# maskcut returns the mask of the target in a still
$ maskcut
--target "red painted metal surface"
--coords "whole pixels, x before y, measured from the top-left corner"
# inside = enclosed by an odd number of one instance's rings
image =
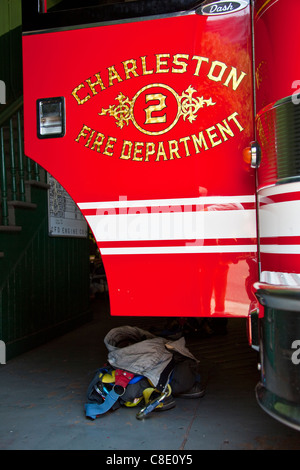
[[[300,93],[300,67],[299,62],[296,58],[296,45],[298,42],[298,30],[299,2],[296,0],[260,0],[255,2],[254,28],[255,34],[255,62],[256,94],[257,114],[266,106],[294,93]]]
[[[260,246],[261,268],[263,273],[277,273],[278,282],[293,286],[295,281],[292,276],[280,281],[279,274],[286,273],[300,274],[300,228],[298,223],[300,206],[299,199],[299,158],[298,154],[299,142],[299,118],[300,66],[299,61],[295,59],[298,40],[298,19],[300,12],[300,3],[296,0],[260,0],[255,2],[254,28],[255,48],[255,72],[257,116],[256,120],[257,136],[262,152],[262,160],[258,172],[258,189],[260,232]]]
[[[212,17],[193,13],[90,27],[25,35],[23,39],[25,136],[25,151],[60,182],[79,206],[91,227],[99,247],[107,275],[112,315],[187,316],[247,316],[249,305],[253,298],[249,287],[256,279],[255,174],[243,160],[242,152],[253,138],[253,113],[250,9],[246,8],[236,13]],[[66,134],[62,138],[38,139],[36,125],[36,99],[64,96],[66,107]]]

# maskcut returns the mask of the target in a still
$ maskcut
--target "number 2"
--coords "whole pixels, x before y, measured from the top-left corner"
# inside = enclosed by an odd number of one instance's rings
[[[167,118],[166,119],[166,114],[162,115],[163,116],[152,117],[152,113],[155,112],[159,112],[163,110],[163,109],[167,107],[165,103],[166,99],[166,96],[162,94],[158,93],[156,94],[150,94],[146,95],[146,103],[147,103],[154,100],[160,102],[157,104],[148,106],[145,110],[146,116],[145,124],[161,123],[165,123]]]

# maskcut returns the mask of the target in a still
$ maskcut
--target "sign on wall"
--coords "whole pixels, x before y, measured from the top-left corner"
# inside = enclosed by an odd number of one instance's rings
[[[73,200],[60,184],[48,173],[48,182],[49,186],[48,195],[48,207],[49,235],[59,237],[78,237],[83,238],[87,237],[88,231],[88,226],[81,212]]]

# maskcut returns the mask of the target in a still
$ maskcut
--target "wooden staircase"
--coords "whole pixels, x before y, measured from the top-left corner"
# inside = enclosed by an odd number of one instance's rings
[[[47,172],[23,154],[23,134],[22,101],[21,99],[6,109],[5,117],[0,113],[0,283],[0,340],[5,342],[8,359],[71,329],[90,319],[89,296],[89,238],[62,238],[49,236],[48,217],[48,195]]]
[[[32,187],[38,187],[47,191],[48,187],[46,180],[46,172],[23,154],[23,130],[22,99],[20,99],[10,107],[6,108],[5,114],[1,114],[0,125],[0,146],[1,168],[0,205],[0,233],[16,233],[21,232],[22,227],[16,224],[16,213],[21,210],[28,211],[36,210],[37,205],[32,200]],[[0,244],[0,258],[4,258],[5,254],[1,249]]]

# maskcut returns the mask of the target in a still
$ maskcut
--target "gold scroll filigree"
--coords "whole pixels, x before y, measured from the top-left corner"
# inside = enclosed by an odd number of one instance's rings
[[[122,129],[124,125],[130,123],[128,122],[132,119],[131,112],[132,103],[127,96],[126,98],[121,92],[116,99],[119,103],[119,105],[110,105],[108,109],[102,108],[101,113],[98,113],[100,116],[108,114],[116,119],[116,125]]]
[[[198,91],[190,85],[180,96],[173,89],[172,92],[176,98],[178,106],[177,120],[182,116],[183,120],[187,120],[191,123],[196,120],[198,111],[205,106],[212,106],[216,104],[212,100],[212,98],[206,99],[203,96],[199,97],[192,96]],[[116,122],[116,125],[122,129],[126,123],[127,126],[131,120],[136,127],[136,123],[134,117],[134,109],[135,99],[139,92],[138,92],[132,100],[131,100],[122,93],[119,94],[116,98],[119,104],[111,105],[107,109],[103,108],[99,114],[100,116],[109,115],[115,118]],[[165,131],[161,131],[160,133],[166,132],[170,129],[170,125]],[[159,86],[159,84],[155,84],[155,86]],[[161,85],[165,88],[166,86]]]
[[[188,119],[191,124],[197,117],[197,112],[206,105],[207,106],[212,106],[217,103],[213,103],[212,98],[207,99],[207,100],[202,97],[193,97],[193,94],[197,91],[190,85],[182,94],[179,98],[181,108],[180,112],[180,116],[183,116],[184,120]]]

